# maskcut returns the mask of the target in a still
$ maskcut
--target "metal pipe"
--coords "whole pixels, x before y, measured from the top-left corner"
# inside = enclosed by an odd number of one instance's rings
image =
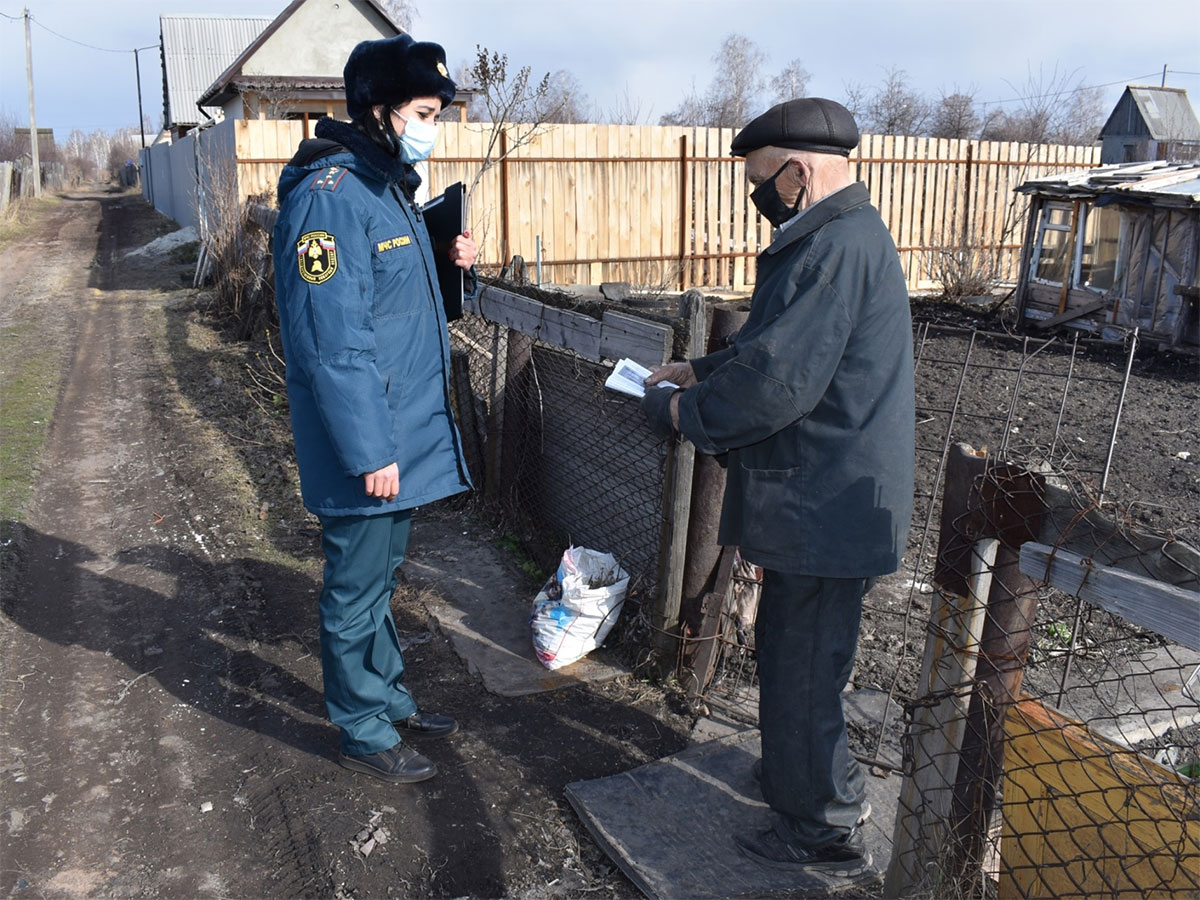
[[[1073,341],[1068,370],[1064,383],[1062,396],[1054,430],[1052,442],[1047,460],[1052,462],[1061,433],[1061,427],[1064,415],[1078,347],[1078,333],[1075,333]]]
[[[950,417],[945,430],[941,455],[931,491],[932,497],[936,498],[943,476],[947,462],[955,420],[975,342],[975,335],[973,332],[964,357]],[[913,564],[913,576],[910,580],[908,599],[900,647],[906,646],[910,635],[913,595],[917,588],[920,571],[928,542],[935,503],[932,499],[927,508],[920,545]],[[881,722],[886,723],[892,701],[901,673],[898,667],[889,687]],[[876,758],[880,756],[886,728],[881,727],[873,753]]]
[[[1031,354],[1026,353],[1029,339],[1025,338],[1023,342],[1023,355],[1021,364],[1017,368],[1015,381],[1007,417],[1005,423],[999,458],[1006,459],[1012,421],[1025,369],[1029,361],[1055,342],[1056,338],[1049,339],[1039,347]]]
[[[1139,330],[1135,328],[1131,336],[1125,371],[1121,389],[1110,435],[1110,441],[1097,500],[1097,507],[1102,506],[1106,490],[1116,443],[1118,430],[1128,387],[1132,367],[1138,343]]]

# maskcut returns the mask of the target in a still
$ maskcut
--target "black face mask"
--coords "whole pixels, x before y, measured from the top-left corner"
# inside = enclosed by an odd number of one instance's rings
[[[750,195],[751,200],[761,213],[775,228],[779,227],[797,214],[805,190],[802,186],[794,205],[790,207],[782,201],[776,187],[776,181],[779,176],[790,164],[790,160],[780,167],[773,176],[761,183]]]

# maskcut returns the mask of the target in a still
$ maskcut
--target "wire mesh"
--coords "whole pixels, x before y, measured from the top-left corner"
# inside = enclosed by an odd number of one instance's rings
[[[456,413],[475,484],[491,501],[504,529],[513,534],[543,573],[552,572],[569,544],[612,553],[631,576],[630,595],[636,603],[654,595],[657,586],[667,445],[650,432],[636,400],[603,388],[610,369],[472,314],[451,325],[454,354]]]

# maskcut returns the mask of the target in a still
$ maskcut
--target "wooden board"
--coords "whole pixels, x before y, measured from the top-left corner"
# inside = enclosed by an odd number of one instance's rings
[[[1200,651],[1200,593],[1188,590],[1118,569],[1098,566],[1091,560],[1069,551],[1031,542],[1021,546],[1020,567],[1023,574],[1045,581],[1061,591],[1118,615],[1135,625],[1149,629],[1190,649]]]
[[[1006,720],[1006,769],[999,897],[1195,897],[1200,891],[1200,802],[1186,780],[1148,759],[1092,734],[1084,725],[1053,712],[1035,700],[1025,699],[1011,708]]]
[[[478,303],[471,305],[472,309],[491,321],[506,325],[510,328],[560,348],[571,350],[596,363],[600,360],[601,322],[591,317],[545,304],[486,284],[481,290]]]
[[[603,316],[599,352],[601,358],[615,360],[628,357],[648,367],[662,365],[669,359],[673,341],[673,330],[667,326],[607,309]]]

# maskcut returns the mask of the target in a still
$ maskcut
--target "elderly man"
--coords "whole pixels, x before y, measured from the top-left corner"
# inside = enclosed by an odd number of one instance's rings
[[[864,594],[877,576],[897,570],[905,548],[913,495],[914,417],[912,338],[906,283],[894,244],[864,185],[852,180],[847,157],[858,141],[858,128],[847,109],[827,99],[805,98],[779,104],[749,123],[734,139],[732,153],[745,157],[752,201],[775,228],[772,242],[759,256],[749,318],[730,346],[698,359],[660,367],[647,382],[672,381],[683,390],[649,390],[642,405],[652,425],[665,436],[678,430],[705,454],[727,454],[728,475],[720,528],[720,543],[740,546],[743,557],[765,568],[755,632],[760,690],[762,765],[756,770],[772,814],[771,828],[734,838],[743,854],[767,866],[855,878],[871,872],[871,858],[858,831],[865,813],[865,777],[849,752],[840,697],[852,671]]]

